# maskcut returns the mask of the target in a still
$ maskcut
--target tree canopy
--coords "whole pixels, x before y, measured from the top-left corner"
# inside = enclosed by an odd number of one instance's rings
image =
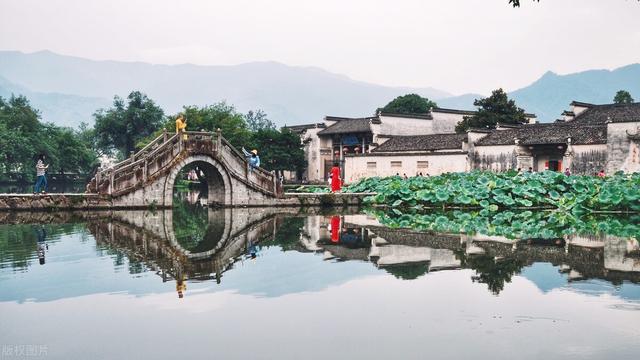
[[[7,179],[7,174],[14,174],[14,180],[32,180],[35,176],[35,160],[39,154],[45,154],[51,172],[57,172],[90,174],[97,161],[97,155],[101,153],[123,157],[157,136],[164,130],[175,131],[175,116],[165,117],[163,110],[144,94],[134,90],[126,99],[115,96],[112,108],[99,110],[94,114],[96,121],[94,128],[82,123],[79,130],[41,123],[39,112],[32,107],[24,96],[12,97],[8,99],[0,98],[0,179]],[[222,102],[203,107],[185,106],[182,112],[187,121],[187,131],[215,131],[220,128],[223,136],[234,146],[259,149],[263,167],[269,170],[281,171],[285,170],[300,171],[305,167],[304,151],[299,137],[287,129],[279,131],[263,111],[249,111],[246,115],[240,113],[231,105]]]
[[[235,107],[224,102],[221,102],[203,107],[191,106],[184,107],[182,113],[187,119],[187,131],[215,131],[219,128],[223,136],[228,140],[230,144],[237,148],[257,149],[261,160],[261,166],[268,170],[282,171],[287,170],[294,171],[303,170],[306,165],[303,148],[299,136],[287,129],[277,130],[273,122],[269,120],[267,114],[260,110],[256,111],[250,111],[245,115],[238,112]],[[175,121],[177,114],[167,118],[164,126],[138,145],[144,145],[160,134],[162,130],[175,131]]]
[[[235,147],[247,146],[251,139],[251,133],[244,118],[243,114],[236,111],[235,107],[224,102],[221,102],[201,107],[195,106],[185,106],[182,112],[187,122],[186,131],[207,131],[214,132],[219,128],[226,139]],[[175,120],[177,115],[170,117],[165,124],[165,128],[170,131],[175,131]]]
[[[249,130],[254,132],[262,130],[271,129],[276,129],[276,125],[272,121],[268,119],[267,114],[261,110],[253,111],[249,110],[244,116]]]
[[[527,122],[524,110],[516,106],[515,101],[509,99],[506,93],[500,88],[492,92],[491,96],[481,99],[476,99],[473,105],[478,107],[477,112],[473,115],[464,117],[462,121],[457,124],[455,129],[457,133],[463,133],[472,128],[485,128],[494,129],[498,123],[511,124],[521,124]]]
[[[131,151],[135,151],[136,145],[139,141],[153,134],[162,124],[164,120],[164,115],[163,110],[159,107],[146,95],[138,91],[132,91],[125,100],[117,96],[114,97],[113,107],[106,109],[100,109],[94,114],[95,120],[95,135],[97,148],[107,154],[112,154],[116,152],[122,157],[128,156]]]
[[[279,131],[274,129],[265,129],[257,131],[252,134],[253,142],[252,140],[253,148],[257,149],[262,160],[261,166],[268,170],[282,171],[286,170],[293,171],[303,171],[306,166],[303,147],[299,136],[286,128]]]
[[[381,111],[383,112],[403,114],[411,113],[416,114],[421,114],[428,113],[432,108],[437,107],[436,103],[417,94],[406,94],[408,95],[399,96],[394,99],[383,107],[377,109],[376,113]]]
[[[625,90],[619,90],[616,94],[613,100],[615,104],[629,104],[634,102],[634,100],[629,92]]]
[[[0,98],[0,178],[5,178],[10,173],[16,174],[16,180],[29,181],[35,178],[35,160],[39,154],[44,154],[47,158],[46,163],[50,165],[49,171],[56,172],[63,170],[67,173],[88,173],[97,161],[89,143],[85,141],[81,131],[41,123],[39,112],[31,106],[26,97],[22,96],[12,96],[8,99]]]

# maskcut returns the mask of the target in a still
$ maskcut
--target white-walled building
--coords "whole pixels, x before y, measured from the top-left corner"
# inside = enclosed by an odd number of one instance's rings
[[[366,155],[372,153],[378,147],[394,137],[404,136],[453,133],[457,123],[463,120],[464,116],[472,115],[474,112],[437,108],[433,108],[429,114],[403,114],[381,113],[374,117],[352,118],[326,116],[323,122],[312,124],[287,127],[292,131],[300,134],[305,150],[308,166],[303,178],[311,182],[320,182],[327,181],[330,170],[334,163],[339,163],[343,169],[343,173],[348,171],[346,168],[350,157],[357,155]]]
[[[353,119],[347,118],[326,117],[323,123],[290,128],[301,134],[309,166],[305,177],[310,181],[325,181],[334,162],[340,163],[345,182],[349,183],[365,177],[398,175],[403,176],[430,175],[475,170],[506,171],[510,169],[563,171],[568,168],[575,174],[594,174],[603,169],[608,175],[617,171],[632,172],[640,171],[640,103],[597,105],[572,101],[570,110],[563,112],[563,118],[553,123],[538,124],[533,121],[535,115],[527,114],[530,123],[519,125],[499,125],[495,130],[473,129],[464,134],[454,134],[455,125],[473,112],[434,108],[430,114],[416,115],[380,114],[375,117]]]

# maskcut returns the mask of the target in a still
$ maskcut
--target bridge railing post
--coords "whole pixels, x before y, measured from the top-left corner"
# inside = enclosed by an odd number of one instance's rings
[[[215,151],[219,153],[220,153],[222,149],[222,145],[221,130],[220,128],[217,128],[215,134],[216,137],[215,142]]]
[[[143,162],[143,170],[142,179],[143,183],[146,182],[147,178],[148,167],[148,163],[146,157],[146,155]]]
[[[277,188],[278,188],[276,171],[274,170],[270,173],[272,174],[273,184],[273,192],[276,196],[277,194]]]

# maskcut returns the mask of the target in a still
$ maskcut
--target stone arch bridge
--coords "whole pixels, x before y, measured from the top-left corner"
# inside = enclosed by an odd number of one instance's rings
[[[207,183],[209,204],[225,206],[264,206],[284,204],[282,187],[275,174],[260,168],[249,171],[245,157],[239,152],[218,131],[214,133],[208,132],[187,132],[171,135],[165,133],[154,140],[142,149],[125,160],[108,169],[99,171],[87,186],[87,192],[110,196],[113,207],[144,207],[155,206],[165,208],[171,207],[173,202],[173,187],[180,170],[189,165],[196,165],[203,173]]]

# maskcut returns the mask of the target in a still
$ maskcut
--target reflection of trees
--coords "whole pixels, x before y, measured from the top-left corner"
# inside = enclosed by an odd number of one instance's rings
[[[383,269],[395,277],[399,279],[406,280],[413,280],[427,273],[428,273],[428,263],[409,263],[407,264],[402,264],[390,266],[385,266]]]
[[[279,246],[284,251],[298,250],[300,247],[300,238],[305,221],[305,217],[282,217],[278,219],[277,230],[273,239],[271,239],[262,243],[262,246]]]
[[[183,248],[192,252],[200,252],[208,250],[214,247],[221,238],[224,231],[224,218],[219,221],[209,222],[208,211],[214,211],[196,204],[191,204],[185,200],[175,196],[173,202],[173,223],[173,227],[177,241]]]
[[[44,241],[51,243],[51,239],[57,239],[61,234],[76,233],[82,231],[83,224],[70,224],[52,225],[30,224],[17,224],[15,225],[0,225],[0,268],[10,267],[17,270],[27,268],[30,264],[30,260],[37,258],[38,227],[43,226],[47,237]]]
[[[476,275],[472,277],[472,281],[486,284],[489,289],[493,294],[498,295],[504,289],[505,283],[509,283],[514,275],[519,274],[523,267],[526,265],[524,261],[516,258],[498,258],[488,255],[473,255],[467,256],[459,253],[463,267],[472,269],[476,271]]]

